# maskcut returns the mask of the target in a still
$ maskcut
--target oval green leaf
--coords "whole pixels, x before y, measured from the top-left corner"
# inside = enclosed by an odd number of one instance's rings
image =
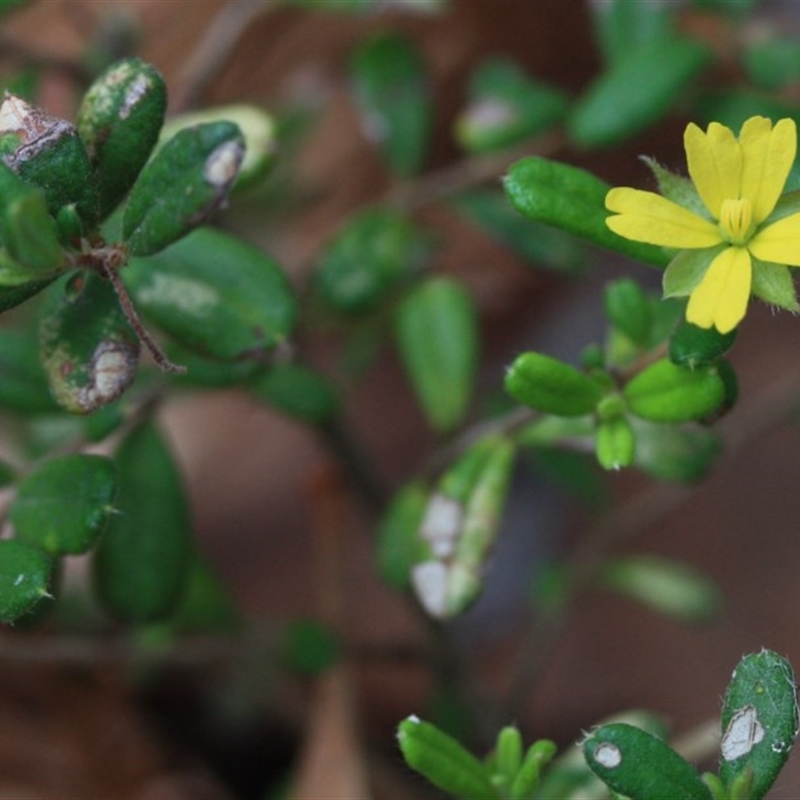
[[[83,98],[77,117],[77,129],[95,169],[98,184],[100,217],[104,218],[117,204],[131,187],[150,156],[163,124],[167,101],[166,87],[160,73],[153,67],[137,58],[127,58],[112,65],[95,80]]]
[[[181,599],[192,563],[189,510],[178,469],[166,444],[154,424],[147,423],[130,432],[115,457],[118,480],[117,514],[113,516],[95,554],[93,563],[95,587],[102,605],[111,615],[125,622],[140,623],[163,618],[175,608]]]
[[[634,599],[662,614],[686,622],[702,622],[712,617],[719,611],[722,599],[720,591],[714,582],[686,564],[654,556],[616,557],[602,569],[599,580],[604,587]]]
[[[570,165],[535,156],[531,156],[516,162],[504,179],[505,190],[516,209],[525,216],[563,230],[651,265],[664,267],[670,262],[670,253],[662,248],[629,240],[612,232],[606,224],[605,197],[611,187],[591,173]]]
[[[433,112],[425,65],[420,52],[412,40],[402,34],[384,33],[364,41],[354,55],[351,66],[354,94],[362,116],[362,125],[369,139],[376,142],[390,168],[400,176],[412,175],[421,168],[426,154]]]
[[[722,716],[721,756],[719,774],[724,784],[729,787],[746,772],[752,772],[751,792],[748,797],[761,798],[769,789],[788,758],[798,732],[798,715],[795,678],[791,665],[786,659],[766,648],[758,653],[747,655],[738,663],[725,694]]]
[[[561,361],[536,352],[529,352],[518,357],[508,370],[505,381],[505,389],[514,399],[536,410],[561,416],[581,416],[592,413],[605,392],[602,386],[590,376]]]
[[[479,346],[477,314],[469,293],[458,281],[444,277],[430,279],[414,288],[404,299],[397,309],[395,320],[395,340],[408,375],[427,418],[435,429],[442,432],[451,430],[461,422],[467,410],[472,392]]]
[[[128,388],[135,378],[138,362],[140,342],[122,310],[114,290],[109,282],[95,272],[75,273],[66,280],[63,291],[53,291],[40,323],[40,340],[41,356],[53,396],[62,407],[73,413],[85,414],[112,402]]]
[[[397,733],[399,746],[407,764],[441,790],[461,800],[500,800],[500,795],[490,779],[488,769],[451,737],[432,724],[425,722],[413,715],[400,722]]]
[[[314,276],[315,287],[323,301],[336,311],[346,314],[358,314],[372,309],[385,298],[390,290],[419,271],[430,250],[429,238],[401,214],[373,208],[349,220],[324,250]]]
[[[113,504],[116,488],[116,472],[111,460],[100,456],[76,454],[56,458],[44,464],[20,482],[10,516],[17,538],[54,555],[79,554],[88,551],[103,533],[114,509]]]
[[[230,361],[260,354],[285,340],[295,323],[296,303],[288,280],[274,261],[256,248],[223,232],[202,227],[163,252],[151,257],[132,259],[122,274],[140,309],[181,345],[207,357]]]
[[[623,393],[633,414],[649,421],[677,423],[700,419],[716,411],[724,401],[726,395],[725,384],[714,366],[702,366],[693,370],[674,364],[666,358],[649,366],[633,378],[623,389]]]
[[[669,340],[669,355],[671,362],[691,368],[702,365],[713,363],[730,349],[736,340],[737,328],[726,334],[721,334],[714,328],[701,328],[684,320]]]
[[[340,399],[334,386],[318,372],[302,364],[277,364],[249,383],[250,389],[257,398],[293,418],[312,424],[321,425],[333,418],[339,410]]]
[[[181,238],[206,220],[227,201],[229,191],[237,175],[244,153],[244,140],[238,127],[229,121],[202,124],[181,130],[162,147],[140,174],[131,192],[123,217],[123,238],[133,256],[153,255]]]
[[[710,58],[710,51],[697,41],[683,38],[659,38],[630,50],[595,81],[574,107],[567,123],[567,130],[574,143],[583,148],[607,146],[631,137],[658,121],[705,67]]]
[[[584,756],[591,770],[615,792],[639,800],[664,800],[667,796],[672,800],[712,800],[710,792],[693,767],[661,739],[627,723],[611,723],[595,729],[582,745]]]
[[[562,119],[568,108],[567,95],[553,87],[528,77],[514,61],[495,58],[482,62],[471,77],[469,104],[456,120],[455,135],[462,147],[471,152],[487,152],[512,145],[542,132]]]

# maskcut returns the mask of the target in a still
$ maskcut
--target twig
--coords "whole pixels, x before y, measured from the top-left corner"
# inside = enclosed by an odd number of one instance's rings
[[[176,364],[170,360],[143,326],[134,305],[129,296],[127,290],[116,269],[107,263],[101,260],[100,269],[105,278],[110,282],[117,296],[123,313],[139,339],[147,348],[159,368],[163,371],[178,374],[184,374],[188,369],[184,366]]]
[[[658,521],[672,513],[695,494],[694,488],[677,484],[661,482],[652,484],[602,520],[584,535],[569,558],[567,595],[562,606],[554,612],[540,614],[530,626],[513,665],[507,691],[501,704],[504,714],[516,714],[536,683],[541,670],[548,660],[565,624],[566,616],[580,594],[590,586],[606,558],[623,543],[643,533]],[[730,455],[766,432],[779,426],[795,412],[800,389],[800,371],[785,372],[751,401],[720,422],[718,427]]]
[[[212,81],[223,68],[244,32],[257,17],[271,9],[273,4],[268,0],[232,0],[222,7],[206,30],[185,64],[182,79],[182,88],[175,103],[175,110],[184,111],[193,108],[199,104]]]
[[[563,134],[559,132],[546,134],[533,140],[528,140],[495,153],[465,158],[455,164],[429,173],[391,188],[377,204],[407,212],[447,199],[458,192],[502,175],[513,162],[532,153],[541,154],[555,152],[563,146],[565,141]]]

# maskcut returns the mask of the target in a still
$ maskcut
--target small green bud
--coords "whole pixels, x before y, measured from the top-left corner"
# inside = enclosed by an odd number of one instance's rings
[[[644,419],[656,422],[685,422],[702,418],[718,409],[725,398],[725,386],[715,367],[699,367],[694,370],[676,365],[666,358],[652,364],[637,375],[625,386],[623,392],[631,413]]]
[[[727,334],[720,334],[715,328],[703,329],[684,320],[669,340],[669,357],[672,362],[691,368],[714,362],[731,348],[735,341],[738,329],[735,328]]]
[[[558,360],[536,352],[529,352],[518,357],[510,367],[506,376],[505,385],[506,390],[514,399],[537,410],[562,416],[580,416],[592,413],[604,394],[604,389],[597,380]]]
[[[498,792],[491,782],[487,768],[477,759],[461,746],[459,742],[430,723],[425,722],[413,715],[400,722],[397,735],[400,748],[408,765],[446,793],[465,800],[500,800]]]
[[[601,421],[597,428],[596,441],[596,452],[599,463],[607,470],[617,470],[632,465],[635,453],[635,435],[628,420],[622,415]]]

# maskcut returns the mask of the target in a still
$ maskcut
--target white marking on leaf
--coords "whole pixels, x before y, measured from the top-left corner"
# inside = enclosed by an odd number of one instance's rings
[[[418,599],[427,612],[433,617],[442,618],[446,617],[447,606],[448,567],[438,561],[428,561],[417,565],[413,568],[411,576],[413,586]]]
[[[455,544],[461,529],[463,514],[463,507],[453,499],[441,494],[434,494],[428,504],[420,529],[420,537],[430,543],[434,556],[440,559],[444,559],[452,555],[455,549]]]
[[[597,763],[606,768],[611,769],[618,767],[622,761],[622,756],[621,752],[617,746],[611,743],[603,742],[597,746],[594,752],[594,758]]]
[[[204,180],[214,187],[225,190],[231,184],[238,172],[244,153],[242,145],[236,141],[227,141],[215,148],[207,158],[204,167]]]
[[[727,761],[733,761],[750,753],[753,747],[764,739],[765,735],[764,728],[758,719],[757,709],[751,705],[747,705],[733,715],[721,740],[721,755]]]

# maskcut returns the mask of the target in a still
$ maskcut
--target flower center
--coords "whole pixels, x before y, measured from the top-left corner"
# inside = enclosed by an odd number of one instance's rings
[[[747,198],[740,199],[725,199],[721,205],[719,224],[724,236],[732,245],[742,245],[749,239],[752,232],[752,204]]]

